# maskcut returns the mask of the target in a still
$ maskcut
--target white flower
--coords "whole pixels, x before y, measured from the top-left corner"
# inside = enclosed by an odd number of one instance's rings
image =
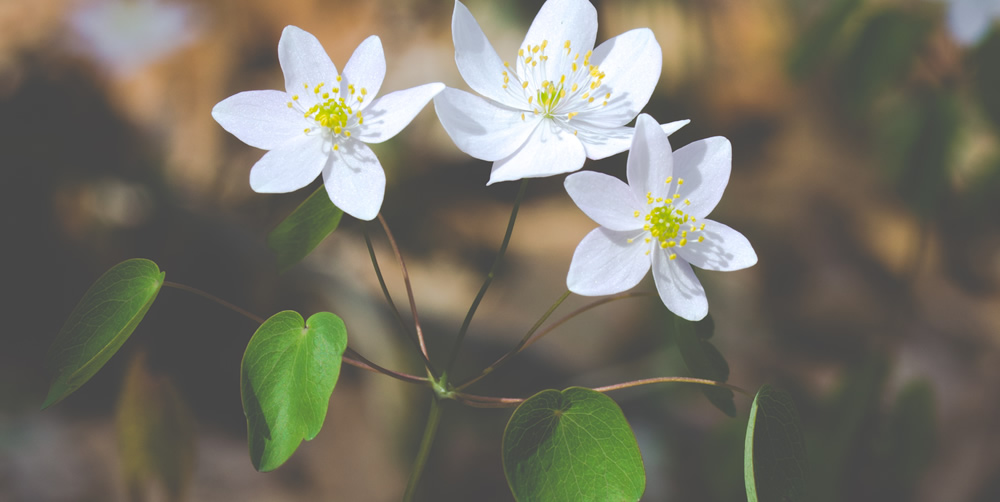
[[[717,137],[696,141],[672,153],[667,136],[650,116],[644,114],[639,116],[627,163],[628,185],[611,176],[593,172],[582,172],[568,176],[564,184],[570,196],[582,211],[601,226],[588,234],[578,246],[572,259],[567,279],[568,288],[577,294],[591,296],[615,294],[634,287],[652,267],[655,284],[663,303],[674,313],[688,320],[698,320],[707,316],[708,306],[704,291],[690,265],[709,270],[728,271],[749,267],[756,263],[757,257],[750,244],[743,235],[725,225],[706,218],[719,201],[728,182],[731,166],[731,145],[725,138]]]
[[[212,116],[222,127],[248,145],[269,151],[250,170],[250,184],[253,190],[263,193],[282,193],[297,190],[309,184],[321,173],[331,201],[346,213],[363,220],[371,220],[378,214],[384,197],[385,175],[380,162],[366,143],[380,143],[399,133],[430,100],[445,87],[440,83],[433,83],[391,93],[374,100],[383,81],[386,66],[380,38],[372,36],[363,41],[354,52],[341,76],[315,36],[293,26],[284,29],[278,45],[279,61],[284,74],[286,91],[267,90],[241,92],[218,103],[212,110]]]
[[[949,0],[947,19],[948,27],[955,39],[963,46],[971,46],[980,42],[987,33],[992,23],[1000,17],[1000,0]]]
[[[468,9],[456,0],[452,25],[457,67],[469,86],[487,99],[449,88],[435,98],[435,109],[442,124],[460,150],[476,158],[494,162],[489,183],[552,175],[581,169],[586,158],[601,159],[627,150],[634,130],[624,126],[636,116],[649,99],[659,78],[662,64],[661,49],[650,29],[636,29],[610,39],[594,49],[597,27],[597,11],[588,0],[547,0],[541,8],[530,27],[513,64],[501,60]],[[689,121],[679,121],[662,126],[669,135]]]

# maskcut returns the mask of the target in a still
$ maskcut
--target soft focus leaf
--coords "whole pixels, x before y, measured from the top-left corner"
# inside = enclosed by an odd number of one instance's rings
[[[808,474],[808,466],[803,436],[797,411],[791,397],[785,392],[765,384],[757,393],[752,406],[747,428],[744,453],[744,474],[748,502],[794,502],[806,500],[806,485]]]
[[[687,366],[694,377],[721,382],[726,382],[729,375],[729,365],[719,351],[706,339],[714,329],[714,322],[710,318],[694,323],[675,316],[675,327],[674,331],[678,347]],[[717,387],[700,386],[703,393],[713,404],[730,417],[736,417],[736,411],[733,392],[728,389]]]
[[[850,102],[859,110],[867,110],[869,106],[881,93],[894,86],[907,75],[914,61],[922,47],[932,25],[929,21],[908,11],[893,9],[886,9],[871,17],[856,40],[848,55],[841,73],[841,82],[839,86],[846,94]]]
[[[590,389],[570,388],[563,391],[551,390],[542,391],[524,402],[515,410],[504,433],[502,449],[505,474],[516,501],[573,502],[637,501],[645,489],[645,472],[636,440],[620,408],[611,398]]]
[[[299,262],[306,256],[324,239],[337,228],[344,213],[332,203],[323,185],[321,185],[281,223],[267,237],[268,246],[275,252],[279,269],[283,270]]]
[[[918,482],[932,461],[936,447],[935,442],[936,433],[933,390],[927,382],[917,381],[909,384],[901,391],[893,407],[885,433],[887,444],[887,458],[885,459],[887,488],[888,492],[882,499],[889,500],[913,500]]]
[[[928,218],[938,212],[943,202],[947,201],[951,186],[949,175],[949,166],[951,162],[951,153],[960,123],[958,109],[955,97],[944,92],[935,92],[920,96],[913,106],[919,110],[918,128],[908,144],[909,148],[903,158],[898,181],[898,186],[902,196],[921,217]]]
[[[248,426],[248,441],[252,463],[258,471],[270,471],[280,466],[293,454],[303,440],[311,440],[319,433],[326,414],[329,400],[339,376],[342,355],[347,345],[346,327],[339,317],[330,313],[316,313],[304,322],[302,316],[292,311],[283,311],[273,316],[258,328],[248,344],[241,365],[241,395]]]
[[[850,17],[863,4],[862,0],[832,0],[817,21],[804,30],[799,41],[795,44],[789,60],[789,72],[796,77],[803,77],[809,74],[827,58],[831,48]]]
[[[166,378],[153,376],[147,368],[145,354],[140,354],[132,360],[119,398],[116,423],[124,477],[131,500],[159,500],[180,501],[185,499],[194,469],[196,454],[195,422],[192,414],[172,384]],[[161,492],[161,497],[152,494]]]
[[[993,30],[990,34],[977,49],[974,55],[973,61],[975,65],[975,70],[971,72],[974,76],[975,88],[977,92],[977,96],[985,113],[1000,131],[1000,95],[997,91],[1000,87],[1000,67],[997,63],[1000,59],[1000,30]]]
[[[162,286],[165,274],[160,271],[154,262],[143,259],[130,259],[115,266],[99,278],[84,295],[72,312],[51,346],[46,359],[46,366],[52,375],[52,382],[47,396],[42,406],[43,409],[60,401],[76,390],[92,377],[118,350],[133,332],[152,304]]]

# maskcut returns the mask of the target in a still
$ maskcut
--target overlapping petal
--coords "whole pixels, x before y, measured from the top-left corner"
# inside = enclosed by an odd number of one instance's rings
[[[503,62],[481,29],[478,23],[464,4],[456,0],[453,16],[452,27],[456,64],[461,75],[471,89],[488,98],[511,107],[519,107],[519,102],[513,98],[503,87],[502,73],[504,69]]]
[[[364,40],[355,50],[345,66],[342,77],[347,82],[340,85],[341,96],[348,100],[352,98],[347,84],[353,84],[356,93],[361,92],[361,88],[367,89],[367,95],[363,98],[368,100],[372,99],[378,94],[386,72],[386,66],[383,48],[379,37],[374,35]],[[363,101],[361,107],[363,110],[367,106]]]
[[[674,159],[667,136],[652,117],[646,114],[641,114],[637,120],[631,148],[627,161],[627,178],[629,186],[638,197],[645,198],[647,193],[651,193],[654,198],[660,197],[667,192],[668,186],[665,182],[666,178],[672,175],[674,170]]]
[[[364,142],[352,141],[341,146],[337,155],[332,155],[322,170],[325,187],[332,202],[339,208],[358,219],[369,221],[376,217],[383,202],[386,180],[382,166],[372,150]]]
[[[533,114],[501,105],[457,89],[447,88],[434,98],[435,110],[442,125],[459,149],[475,158],[490,161],[502,159],[509,156],[525,143],[541,119]]]
[[[366,143],[380,143],[393,137],[412,121],[415,116],[421,111],[432,98],[446,88],[443,83],[431,83],[408,89],[393,92],[376,99],[365,110],[364,119],[358,139]]]
[[[311,93],[303,93],[303,83],[314,87],[322,82],[328,84],[334,83],[338,73],[336,68],[318,40],[311,34],[294,26],[287,26],[283,31],[278,46],[279,61],[285,78],[286,91],[290,94],[302,93],[304,99],[309,100],[314,100]]]
[[[488,185],[498,182],[534,177],[541,177],[575,171],[581,168],[587,156],[583,146],[576,136],[547,121],[541,121],[529,137],[519,149],[509,156],[494,162]]]
[[[652,253],[652,266],[654,281],[659,295],[665,306],[675,314],[687,320],[695,321],[703,319],[708,314],[708,304],[704,289],[690,266],[686,261],[679,259],[670,260],[668,253],[657,249]]]
[[[595,49],[590,62],[599,66],[606,75],[603,81],[603,87],[611,90],[611,96],[607,105],[591,111],[589,120],[598,120],[610,127],[621,126],[631,121],[647,103],[660,77],[662,64],[662,51],[651,30],[644,28],[629,31],[605,41]]]
[[[529,44],[537,45],[546,40],[556,48],[561,48],[568,39],[571,43],[572,52],[582,55],[593,49],[597,32],[597,11],[589,0],[549,0],[544,3],[535,17],[520,47],[522,48]]]
[[[636,214],[643,209],[643,204],[626,184],[614,177],[601,173],[586,171],[568,175],[563,183],[567,192],[577,206],[589,217],[601,226],[611,230],[620,231],[641,229],[646,222]]]
[[[575,250],[567,277],[567,287],[575,293],[587,296],[595,296],[615,294],[629,289],[638,284],[650,269],[650,261],[646,255],[649,246],[641,239],[629,240],[637,232],[631,231],[617,232],[600,227],[592,231],[583,239]]]
[[[284,193],[300,189],[312,182],[321,172],[329,156],[321,137],[302,135],[266,153],[252,168],[250,174],[250,185],[253,190],[260,193]]]
[[[735,230],[721,223],[708,219],[698,220],[705,224],[705,229],[698,234],[705,238],[703,242],[692,241],[683,247],[676,248],[677,255],[693,265],[703,269],[717,271],[732,271],[747,268],[757,263],[757,257],[747,238]]]
[[[710,214],[719,202],[728,183],[731,171],[732,153],[731,143],[725,137],[713,137],[690,143],[673,153],[674,176],[685,180],[683,195],[692,202],[686,210],[691,215],[699,218]]]
[[[224,129],[248,145],[258,148],[268,150],[277,148],[291,140],[302,135],[305,121],[300,113],[287,107],[288,98],[286,92],[271,90],[242,92],[225,99],[214,106],[211,115]]]
[[[588,159],[599,160],[628,150],[631,144],[635,129],[631,127],[606,128],[592,124],[588,121],[577,121],[572,124],[577,127],[578,133],[577,135],[585,147]],[[680,120],[661,125],[661,129],[669,136],[691,121],[689,120]]]

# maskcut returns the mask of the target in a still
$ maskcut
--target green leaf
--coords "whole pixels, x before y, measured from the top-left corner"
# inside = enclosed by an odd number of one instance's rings
[[[151,306],[161,287],[165,276],[154,262],[143,259],[130,259],[115,266],[99,278],[88,290],[72,312],[57,336],[47,355],[46,366],[53,376],[49,392],[42,406],[42,410],[59,402],[87,382],[119,349],[132,333]]]
[[[836,0],[828,3],[828,8],[817,21],[804,31],[798,43],[794,44],[789,61],[789,71],[793,76],[801,78],[809,74],[826,59],[835,41],[842,31],[847,22],[863,3],[861,0]]]
[[[280,466],[293,454],[303,440],[311,440],[319,433],[326,414],[329,400],[339,376],[342,355],[347,345],[346,327],[339,317],[330,313],[316,313],[305,322],[297,312],[283,311],[271,317],[260,326],[249,342],[241,364],[241,395],[248,426],[248,439],[251,461],[258,471],[270,471]]]
[[[925,381],[916,381],[908,384],[900,393],[892,410],[884,435],[886,439],[886,456],[885,469],[882,477],[887,485],[888,494],[882,500],[913,500],[920,481],[933,460],[936,448],[936,435],[934,396],[931,386]]]
[[[721,382],[726,382],[729,375],[729,368],[727,362],[718,350],[706,338],[710,337],[714,327],[714,322],[710,318],[694,323],[675,316],[675,327],[674,331],[677,344],[685,363],[694,377]],[[700,386],[703,393],[713,404],[730,417],[736,417],[736,409],[734,401],[734,395],[731,390],[719,387]]]
[[[747,428],[744,453],[744,473],[748,502],[794,502],[806,500],[806,487],[808,468],[805,446],[798,415],[793,400],[786,392],[764,385],[757,393],[752,406]]]
[[[538,501],[550,502],[635,501],[641,497],[645,486],[645,474],[637,442],[620,408],[611,398],[590,389],[574,387],[563,391],[545,390],[526,400],[514,412],[505,431],[502,444],[504,471],[515,499],[521,502]]]
[[[267,237],[268,246],[275,252],[279,269],[284,270],[300,261],[306,256],[324,239],[337,228],[344,213],[330,201],[324,186],[320,186],[281,223]]]
[[[153,376],[147,368],[145,354],[140,353],[131,362],[118,403],[116,424],[123,476],[130,495],[129,500],[144,500],[150,497],[150,489],[157,490],[157,500],[180,501],[185,499],[195,467],[196,451],[195,431],[196,427],[194,417],[168,378]]]

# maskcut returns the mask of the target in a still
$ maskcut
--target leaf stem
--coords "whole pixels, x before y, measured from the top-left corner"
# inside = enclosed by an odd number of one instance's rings
[[[405,262],[392,233],[387,224],[383,216],[380,212],[377,217],[382,226],[401,268],[402,275],[405,286],[414,323],[419,349],[428,367],[430,371],[430,361],[423,334],[408,273]]]
[[[730,390],[735,391],[752,398],[753,394],[739,387],[729,384],[705,379],[685,377],[658,377],[621,383],[603,387],[593,388],[592,390],[603,393],[618,390],[645,385],[661,383],[689,383],[726,388]]]
[[[403,498],[403,502],[412,502],[414,498],[421,477],[427,462],[437,431],[439,427],[442,413],[442,405],[438,397],[434,395],[431,401],[429,414],[422,439],[420,445]]]
[[[522,179],[517,196],[513,205],[508,225],[501,245],[495,260],[483,284],[469,309],[458,334],[445,370],[445,375],[451,371],[456,361],[465,337],[467,333],[473,317],[479,305],[497,272],[504,256],[510,240],[518,211],[526,191],[528,179]]]
[[[182,284],[169,281],[164,281],[163,286],[169,287],[195,294],[223,306],[240,314],[254,321],[259,324],[262,324],[266,321],[261,317],[211,294],[196,288]]]

